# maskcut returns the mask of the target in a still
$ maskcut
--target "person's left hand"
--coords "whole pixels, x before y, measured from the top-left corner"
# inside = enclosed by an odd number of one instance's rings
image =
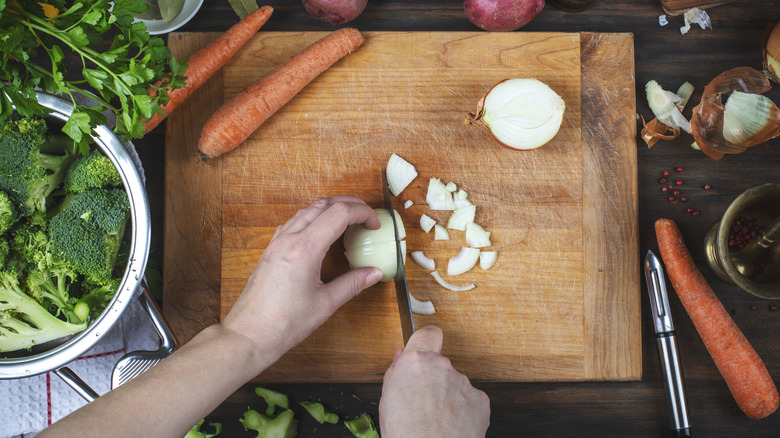
[[[361,224],[370,229],[377,229],[380,224],[373,209],[357,197],[347,196],[337,196],[317,200],[310,206],[299,211],[286,223],[278,227],[267,247],[264,251],[244,290],[222,323],[226,327],[249,338],[260,347],[275,346],[274,350],[282,354],[302,341],[333,314],[342,305],[364,289],[378,282],[383,273],[377,268],[361,268],[345,273],[326,284],[322,282],[320,273],[323,260],[329,248],[342,234],[349,224]]]

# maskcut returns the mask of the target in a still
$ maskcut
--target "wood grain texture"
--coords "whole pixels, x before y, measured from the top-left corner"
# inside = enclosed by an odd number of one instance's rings
[[[181,192],[193,187],[172,186],[167,198],[188,214],[187,232],[178,224],[179,237],[202,244],[186,254],[209,259],[208,265],[166,259],[166,263],[209,271],[196,273],[212,294],[201,318],[192,318],[182,337],[187,338],[218,312],[224,316],[232,306],[276,227],[318,197],[348,193],[358,195],[372,205],[381,206],[380,169],[395,152],[415,165],[420,175],[395,203],[411,199],[415,204],[411,209],[398,208],[407,229],[409,250],[423,249],[445,273],[447,260],[464,244],[463,234],[453,230],[451,242],[436,242],[418,227],[430,176],[458,183],[478,206],[476,220],[491,232],[499,258],[497,266],[485,273],[478,268],[449,281],[478,284],[472,292],[454,293],[439,287],[428,273],[410,262],[407,271],[411,293],[436,304],[437,315],[415,318],[418,325],[437,324],[445,331],[444,354],[471,379],[501,381],[631,380],[641,376],[638,262],[636,222],[637,209],[633,74],[626,80],[614,80],[633,68],[633,40],[626,34],[435,32],[367,32],[365,45],[316,79],[236,150],[213,163],[200,178],[213,178],[215,193],[192,199]],[[402,340],[392,283],[370,288],[337,312],[328,322],[261,376],[263,381],[379,381]],[[463,125],[462,118],[494,83],[509,77],[537,77],[562,95],[568,106],[563,126],[555,139],[539,150],[520,152],[500,147],[484,131]],[[222,95],[211,99],[219,103],[323,35],[319,32],[267,32],[255,37],[221,72]],[[187,141],[169,143],[167,148],[191,148],[199,130],[174,117],[167,127]],[[326,256],[322,277],[329,280],[347,269],[340,242]],[[199,224],[221,224],[217,238]],[[187,313],[173,300],[167,301],[175,313]],[[431,212],[435,218],[446,222],[447,213]],[[190,292],[167,290],[165,295],[182,296]],[[181,287],[167,280],[168,288]]]

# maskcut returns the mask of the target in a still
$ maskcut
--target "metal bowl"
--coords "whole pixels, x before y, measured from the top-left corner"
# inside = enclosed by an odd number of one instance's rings
[[[48,343],[32,349],[29,355],[0,359],[0,379],[6,379],[27,377],[58,369],[74,360],[92,348],[113,327],[136,294],[142,279],[148,258],[150,244],[151,228],[149,205],[144,185],[139,171],[126,147],[107,126],[98,126],[96,130],[95,144],[114,164],[120,173],[124,187],[129,199],[130,208],[129,229],[131,244],[127,265],[117,291],[105,310],[83,331],[64,341]],[[52,111],[46,120],[55,125],[64,125],[73,111],[72,103],[52,95],[38,92],[38,102]]]

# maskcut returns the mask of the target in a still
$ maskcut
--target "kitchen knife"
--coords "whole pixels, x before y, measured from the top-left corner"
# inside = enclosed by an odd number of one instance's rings
[[[662,374],[664,379],[664,387],[671,428],[675,437],[691,437],[691,429],[689,420],[685,390],[676,339],[676,335],[670,310],[663,269],[661,263],[652,251],[648,251],[645,258],[644,269],[652,315]]]
[[[399,232],[388,184],[385,169],[382,169],[383,199],[383,207],[389,211],[392,220],[396,243],[397,271],[394,281],[403,337],[404,346],[415,331],[415,326],[411,308],[411,302],[404,265],[404,256],[401,249]]]

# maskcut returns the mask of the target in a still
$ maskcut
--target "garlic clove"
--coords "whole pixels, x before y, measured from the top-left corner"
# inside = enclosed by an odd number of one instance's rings
[[[497,141],[503,145],[513,149],[526,150],[538,148],[550,141],[559,131],[565,111],[565,101],[546,84],[536,79],[528,78],[520,78],[500,81],[479,101],[477,115],[469,114],[466,118],[466,124],[478,124],[486,127]]]

